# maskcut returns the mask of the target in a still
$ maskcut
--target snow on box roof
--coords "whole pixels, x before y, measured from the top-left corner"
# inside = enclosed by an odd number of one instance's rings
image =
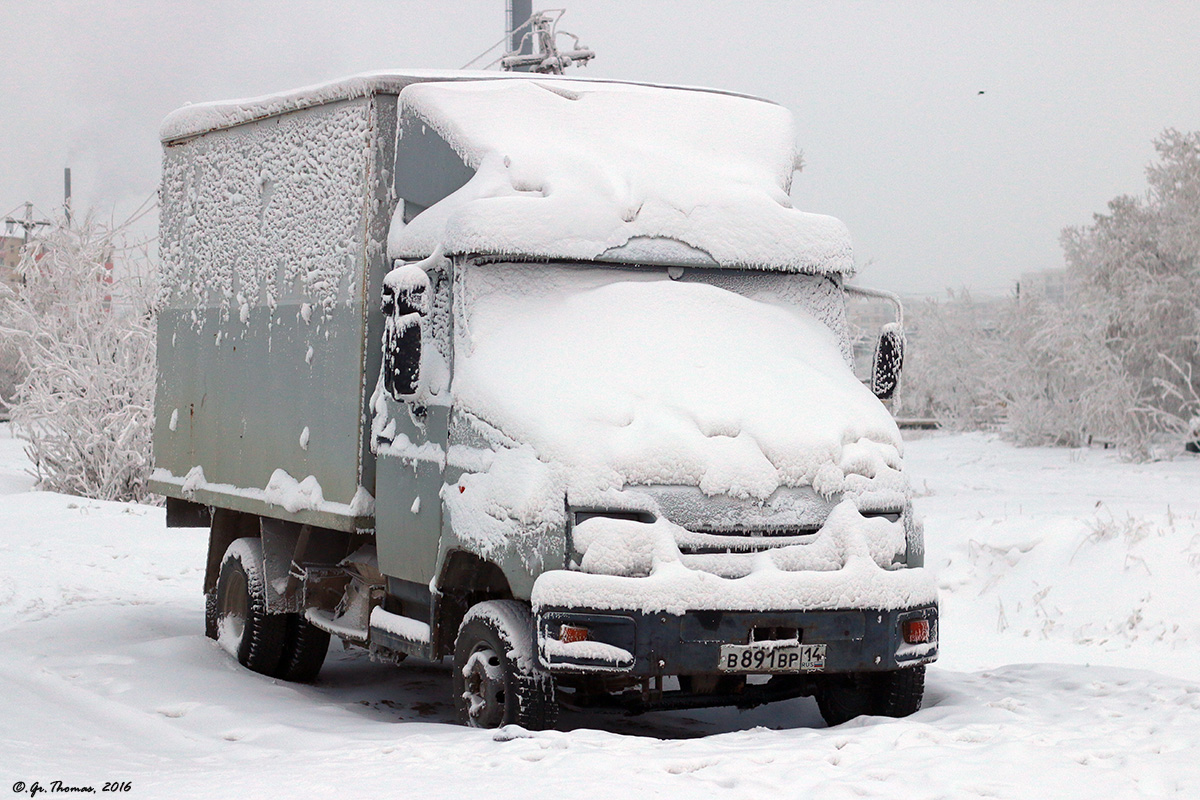
[[[335,101],[359,98],[374,94],[397,94],[406,86],[419,81],[477,79],[496,77],[497,73],[439,70],[404,70],[365,73],[296,89],[248,98],[189,104],[169,113],[160,125],[159,138],[164,144],[266,118]]]
[[[402,115],[433,128],[476,173],[466,184],[405,224],[398,208],[389,239],[389,254],[395,258],[421,258],[441,246],[444,253],[563,259],[639,261],[819,273],[850,273],[853,267],[848,231],[838,219],[792,209],[789,193],[796,155],[791,113],[776,104],[740,96],[630,84],[538,79],[534,80],[413,84],[400,93]]]
[[[245,99],[188,105],[166,116],[159,133],[164,144],[317,105],[379,93],[400,93],[403,113],[427,123],[450,143],[476,175],[465,186],[404,225],[402,203],[389,236],[389,253],[396,258],[422,258],[441,246],[446,253],[694,264],[820,273],[852,273],[850,234],[838,219],[794,210],[788,195],[795,156],[794,132],[789,112],[774,103],[717,90],[507,73],[437,70],[405,70],[368,73],[281,93]]]
[[[159,135],[160,141],[165,144],[254,121],[326,103],[363,97],[373,94],[397,94],[412,83],[473,80],[535,80],[543,77],[526,73],[492,72],[475,70],[401,69],[363,73],[305,87],[248,98],[188,104],[168,114],[161,123]],[[718,90],[679,86],[674,88],[742,96]],[[577,77],[563,80],[578,83],[594,82],[595,79]]]

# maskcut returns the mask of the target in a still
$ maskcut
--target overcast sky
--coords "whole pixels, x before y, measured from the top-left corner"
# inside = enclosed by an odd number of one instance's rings
[[[819,2],[556,0],[568,11],[561,24],[599,54],[580,75],[721,87],[774,99],[794,111],[807,165],[794,187],[798,208],[837,215],[851,227],[863,283],[911,294],[935,294],[965,285],[980,293],[1008,291],[1020,272],[1061,267],[1058,237],[1063,226],[1085,224],[1116,195],[1145,191],[1144,168],[1154,157],[1152,139],[1165,128],[1200,130],[1200,2]],[[76,206],[125,214],[155,190],[159,168],[158,122],[181,104],[269,93],[364,71],[400,67],[459,68],[504,35],[505,0],[373,0],[243,2],[168,0],[97,2],[0,0],[0,214],[29,199],[47,213],[61,204],[63,166],[72,167]]]

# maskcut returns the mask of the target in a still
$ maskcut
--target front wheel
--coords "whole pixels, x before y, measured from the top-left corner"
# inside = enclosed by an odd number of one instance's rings
[[[829,726],[836,726],[861,715],[900,717],[908,716],[920,709],[924,692],[925,666],[921,666],[882,672],[826,676],[815,695],[821,715]]]
[[[552,727],[558,716],[553,677],[537,663],[531,612],[518,601],[500,600],[479,603],[469,610],[460,627],[455,645],[453,680],[455,705],[459,721],[471,727],[494,728],[509,724],[518,724],[531,731]]]

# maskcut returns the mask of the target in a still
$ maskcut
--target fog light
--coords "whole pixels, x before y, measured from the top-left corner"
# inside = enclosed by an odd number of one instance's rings
[[[560,626],[558,637],[560,642],[567,643],[586,641],[589,637],[589,632],[587,628],[578,626],[564,624]]]
[[[909,644],[927,643],[930,639],[930,624],[928,620],[924,619],[914,619],[905,621],[902,626],[902,633],[904,641]]]

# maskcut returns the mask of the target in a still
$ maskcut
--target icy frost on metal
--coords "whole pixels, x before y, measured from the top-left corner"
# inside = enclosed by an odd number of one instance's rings
[[[302,118],[286,116],[187,143],[187,153],[173,147],[165,148],[161,206],[164,249],[162,256],[163,285],[173,290],[172,305],[219,307],[225,320],[235,313],[244,324],[252,307],[264,305],[272,309],[286,301],[307,303],[307,313],[323,319],[339,300],[348,302],[356,288],[350,278],[362,269],[353,263],[364,236],[361,185],[370,155],[370,107],[363,103],[334,105],[312,110]]]

